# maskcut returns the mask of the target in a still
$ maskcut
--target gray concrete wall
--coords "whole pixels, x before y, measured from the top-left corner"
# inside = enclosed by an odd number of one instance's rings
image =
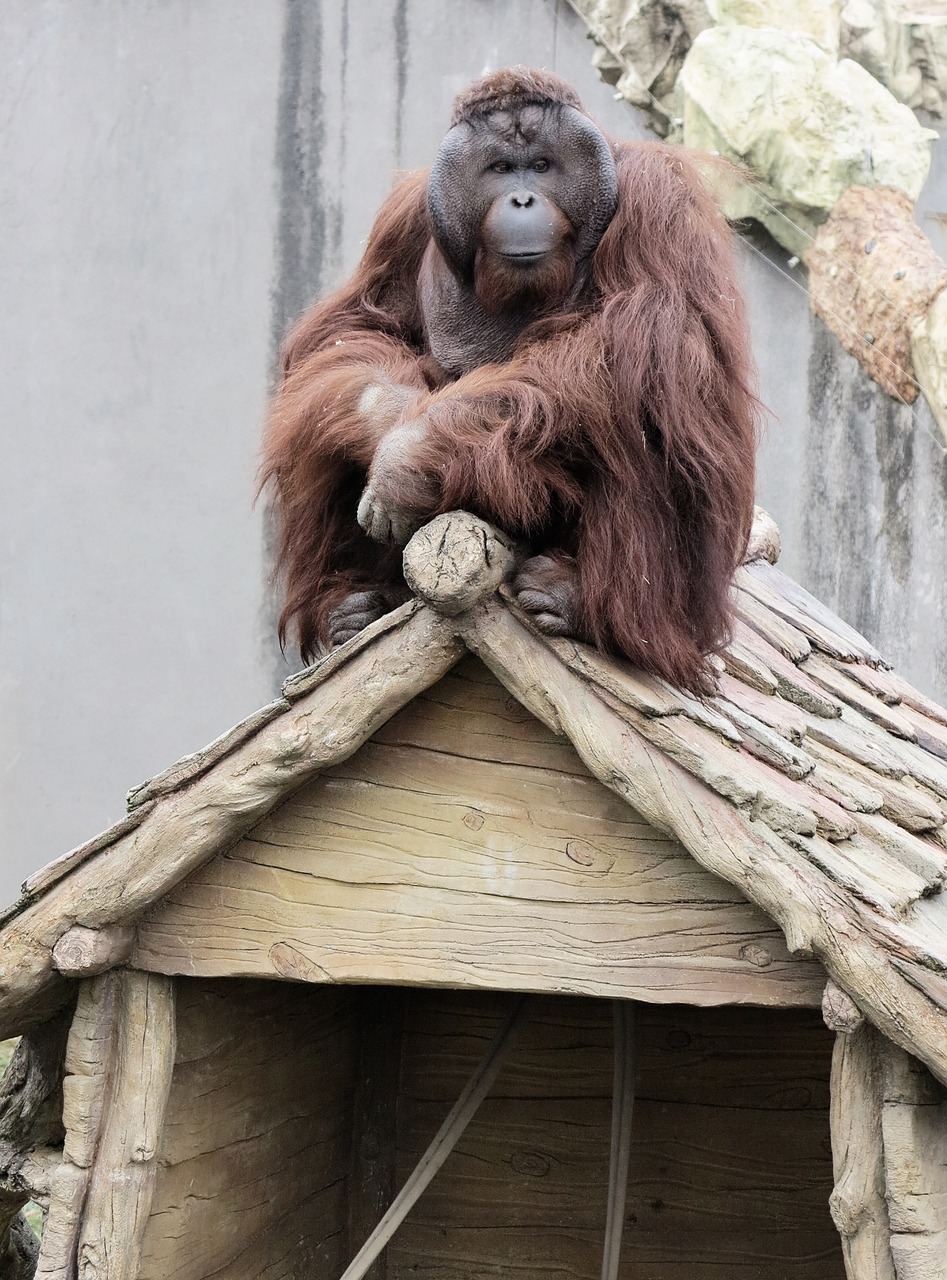
[[[286,669],[272,636],[272,609],[265,592],[265,520],[251,505],[259,433],[277,342],[292,318],[351,269],[394,171],[428,163],[445,128],[452,96],[472,76],[515,61],[545,65],[574,82],[601,123],[618,136],[645,136],[643,124],[594,74],[582,24],[563,0],[110,0],[8,0],[0,9],[0,243],[3,466],[0,470],[0,901],[10,900],[26,873],[122,815],[124,790],[220,732],[269,697]],[[947,659],[924,639],[924,618],[943,620],[943,463],[918,416],[891,407],[809,318],[803,278],[770,243],[759,239],[742,251],[765,398],[777,414],[761,453],[760,495],[783,525],[786,566],[841,608],[927,689],[947,701]]]

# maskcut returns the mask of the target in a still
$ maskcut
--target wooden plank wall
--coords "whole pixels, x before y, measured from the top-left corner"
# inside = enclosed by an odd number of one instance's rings
[[[737,1002],[818,1006],[825,977],[818,962],[789,957],[782,933],[731,886],[700,868],[677,843],[655,832],[634,810],[590,776],[571,747],[538,722],[472,657],[387,723],[358,753],[297,792],[228,853],[215,859],[174,889],[141,923],[132,963],[143,969],[208,976],[284,976],[323,982],[375,982],[581,993],[706,1004]]]
[[[159,1155],[159,1167],[137,1280],[336,1280],[343,1267],[345,1212],[357,1055],[357,1032],[352,993],[338,989],[249,981],[227,983],[184,979],[177,981],[178,1047]]]
[[[793,1011],[640,1006],[634,1134],[621,1280],[843,1280],[841,1246],[827,1208],[833,1182],[828,1119],[828,1084],[832,1039],[816,1013]],[[612,1018],[609,1002],[545,998],[485,1105],[388,1250],[387,1280],[481,1280],[542,1275],[545,1280],[599,1280],[604,1226],[610,1115]],[[407,997],[397,1127],[397,1183],[402,1182],[457,1095],[507,1007],[507,998],[475,993],[414,992]]]
[[[361,990],[248,980],[177,980],[178,1044],[138,1280],[336,1280],[453,1105],[514,997],[504,993],[390,989]],[[638,1009],[636,1101],[621,1280],[843,1280],[842,1250],[827,1207],[833,1181],[828,1126],[828,1079],[832,1040],[815,1011],[641,1005]],[[485,1104],[372,1273],[372,1280],[533,1280],[598,1280],[604,1231],[612,1072],[612,1015],[610,1001],[543,996]]]

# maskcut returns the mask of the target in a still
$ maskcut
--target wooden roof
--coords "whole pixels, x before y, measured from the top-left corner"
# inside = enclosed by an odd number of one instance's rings
[[[350,755],[404,705],[443,676],[466,651],[473,651],[538,719],[569,738],[588,770],[711,871],[729,881],[780,926],[793,953],[816,956],[863,1015],[947,1082],[947,713],[892,672],[871,645],[775,567],[774,528],[761,517],[747,562],[733,581],[738,622],[733,642],[720,659],[718,696],[702,702],[575,641],[543,637],[516,608],[500,584],[514,552],[504,537],[474,518],[455,512],[422,529],[406,550],[406,573],[417,597],[284,685],[283,695],[217,740],[131,792],[125,820],[33,875],[0,929],[0,1036],[15,1034],[42,1020],[65,999],[63,976],[99,972],[126,957],[139,915],[209,858],[231,846],[300,784]]]

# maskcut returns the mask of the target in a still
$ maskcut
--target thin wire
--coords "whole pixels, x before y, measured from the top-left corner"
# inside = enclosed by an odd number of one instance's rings
[[[738,166],[734,166],[734,179],[741,183],[762,203],[811,243],[815,243],[815,237],[765,196],[754,183],[743,177]],[[910,316],[883,290],[850,265],[829,250],[823,250],[832,261],[853,275],[862,286],[885,299],[906,324],[913,324],[915,318]],[[642,81],[642,88],[656,110],[672,124],[678,119],[660,101]],[[596,31],[594,37],[625,71],[633,71],[618,51]],[[566,0],[575,12],[588,24],[588,19],[579,7],[578,0]],[[928,393],[916,382],[919,390],[927,397]],[[766,259],[774,269],[779,270],[776,264]],[[906,370],[901,370],[909,379],[914,380]]]
[[[788,280],[798,290],[808,297],[809,293],[805,286],[781,268],[747,238],[743,237],[743,243],[767,263],[779,274]],[[901,402],[908,410],[914,425],[922,431],[935,444],[942,456],[947,455],[947,448],[942,440],[920,419],[914,406]],[[842,325],[861,338],[856,329],[835,312],[829,312],[839,320]],[[918,388],[929,403],[930,395],[912,378]],[[900,368],[890,358],[889,362],[896,368]],[[904,370],[900,370],[909,377]]]
[[[873,348],[876,356],[883,360],[915,387],[917,391],[926,393],[921,385],[909,370],[879,349]],[[839,312],[821,302],[820,308],[856,337],[862,344],[870,346],[864,335]],[[748,237],[743,237],[745,241],[754,252],[768,262],[773,269],[789,280],[807,296],[811,297],[810,291],[801,283],[781,268],[750,241]]]
[[[918,317],[911,316],[883,289],[849,263],[823,245],[819,248],[832,262],[855,278],[861,286],[885,300],[906,325],[913,325]],[[813,244],[816,244],[816,237],[810,233],[754,187],[752,183],[740,175],[738,170],[736,176],[739,181],[752,190],[761,203],[781,218]]]

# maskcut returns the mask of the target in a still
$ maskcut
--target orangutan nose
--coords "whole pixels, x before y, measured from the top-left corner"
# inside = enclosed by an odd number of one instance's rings
[[[535,197],[533,193],[526,191],[519,191],[510,195],[510,202],[514,208],[529,208],[533,206],[535,202]]]

